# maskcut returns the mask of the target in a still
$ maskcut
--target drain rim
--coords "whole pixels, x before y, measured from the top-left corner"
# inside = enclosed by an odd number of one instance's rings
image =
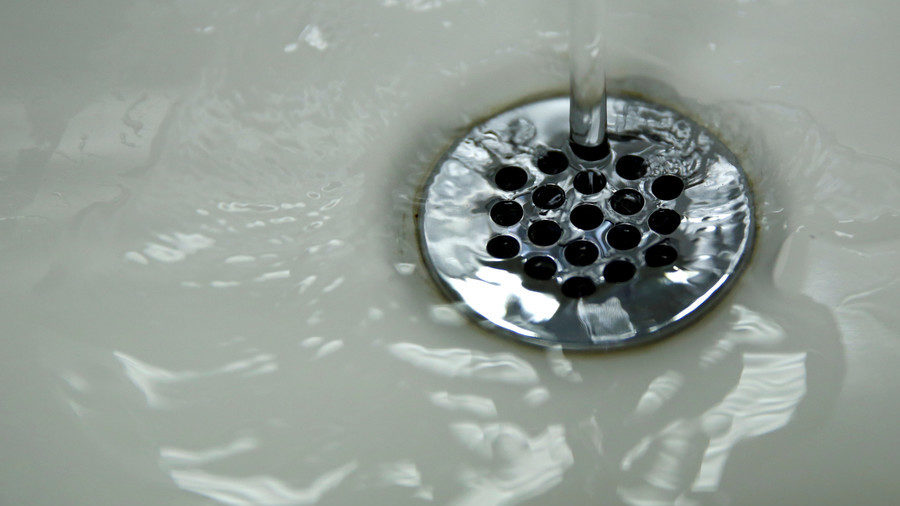
[[[700,304],[688,306],[686,314],[660,319],[658,324],[648,326],[629,336],[587,341],[555,340],[553,336],[507,320],[497,320],[472,306],[453,284],[449,283],[438,267],[428,245],[426,222],[428,218],[428,196],[443,167],[450,161],[462,144],[475,135],[479,128],[521,109],[544,106],[564,100],[567,111],[568,97],[553,97],[507,109],[469,128],[463,137],[456,140],[431,169],[422,190],[416,225],[418,242],[426,270],[446,297],[452,301],[478,325],[499,335],[532,345],[560,347],[567,350],[606,351],[651,343],[670,336],[702,318],[729,293],[745,270],[752,256],[756,238],[756,209],[750,183],[737,158],[720,140],[694,121],[671,108],[633,97],[610,96],[610,108],[636,103],[644,107],[666,111],[685,121],[694,129],[710,138],[716,155],[723,156],[733,170],[741,187],[745,216],[734,223],[743,223],[743,234],[736,261],[732,262],[713,285],[696,297]],[[561,174],[572,173],[569,180],[582,171],[600,170],[606,179],[603,190],[594,194],[576,194],[574,206],[598,203],[597,198],[615,187],[608,172],[615,174],[615,157],[597,161],[580,160],[571,150],[567,142],[539,144],[543,150],[562,150],[570,159],[570,166],[535,181],[533,171],[525,166],[529,181],[521,189],[505,192],[504,199],[530,199],[534,189],[547,184],[556,184]],[[602,270],[611,262],[632,251],[615,251],[611,257],[587,267],[577,267],[567,274],[556,271],[553,287],[542,286],[542,294],[560,303],[559,312],[570,312],[584,305],[583,299],[567,299],[562,294],[561,282],[582,275],[586,269],[594,269],[594,278],[598,293],[604,286]],[[517,256],[511,259],[497,260],[492,267],[511,275],[516,273],[503,269],[516,262],[523,263],[531,257],[548,255],[558,263],[563,262],[562,249],[579,237],[567,236],[567,229],[554,246],[530,248],[523,244]],[[654,207],[647,201],[637,214],[617,216],[609,211],[607,195],[606,206],[601,208],[606,216],[602,225],[595,230],[581,231],[585,234],[603,234],[609,229],[609,219],[619,218],[618,223],[627,223],[638,215],[645,221],[657,209],[672,209],[673,205]],[[668,242],[668,236],[659,234],[657,239],[643,240],[632,256],[638,260],[636,275],[621,285],[633,284],[643,271],[664,270],[673,266],[652,267],[641,264],[647,247]],[[653,181],[662,174],[647,173],[639,182],[643,183],[641,194],[646,199]],[[520,165],[517,161],[505,158],[492,169],[488,167],[485,177],[491,180],[498,169],[510,165]],[[548,283],[518,274],[522,286]],[[561,208],[572,207],[567,203],[575,188],[563,187],[568,200]],[[527,213],[518,226],[526,225],[535,218]],[[683,225],[688,216],[681,210],[676,210]],[[541,212],[553,214],[562,210],[558,206]],[[612,135],[617,135],[616,125],[610,124]],[[634,153],[618,152],[618,157]],[[676,202],[659,199],[662,204]],[[536,157],[540,154],[533,150],[530,155]],[[684,192],[693,186],[687,183]],[[512,233],[521,239],[521,234]],[[557,220],[567,219],[557,216]]]

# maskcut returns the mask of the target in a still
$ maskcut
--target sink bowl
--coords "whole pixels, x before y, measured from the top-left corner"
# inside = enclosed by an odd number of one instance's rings
[[[403,0],[250,3],[236,0],[167,1],[10,2],[0,11],[0,330],[0,425],[5,451],[0,477],[0,504],[417,504],[889,504],[898,494],[900,432],[893,416],[897,393],[900,214],[900,144],[895,142],[900,66],[887,49],[899,45],[900,4],[887,1],[781,0],[609,2],[608,47],[610,86],[674,107],[719,135],[742,162],[755,191],[759,227],[755,254],[741,280],[710,314],[666,341],[622,352],[595,354],[535,348],[502,339],[470,323],[433,285],[418,254],[414,215],[422,183],[438,158],[469,126],[525,99],[566,92],[566,14],[556,3],[535,1]]]

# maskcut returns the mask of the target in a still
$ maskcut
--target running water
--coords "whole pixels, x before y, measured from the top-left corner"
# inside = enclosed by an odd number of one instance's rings
[[[607,0],[569,0],[569,29],[570,101],[570,138],[575,144],[590,148],[601,146],[605,142],[607,122],[606,77],[604,69],[604,44],[602,24],[606,17],[603,11]]]
[[[252,3],[218,0],[194,3],[111,3],[43,8],[22,2],[1,34],[12,38],[0,88],[0,204],[0,322],[0,413],[6,465],[0,475],[0,503],[17,504],[513,504],[750,504],[787,502],[779,490],[809,502],[851,504],[861,467],[873,502],[889,504],[897,465],[892,435],[896,375],[897,281],[898,164],[844,148],[815,118],[792,104],[821,86],[820,70],[810,77],[793,59],[772,63],[783,47],[761,35],[774,25],[789,33],[793,52],[848,48],[837,44],[860,28],[840,16],[848,7],[819,6],[828,36],[803,31],[809,4],[719,1],[709,16],[721,22],[700,34],[694,14],[710,3],[687,2],[649,12],[639,2],[623,3],[609,40],[610,67],[651,78],[609,81],[610,91],[629,90],[676,107],[712,129],[739,155],[754,184],[761,223],[755,257],[733,293],[704,320],[659,345],[603,356],[534,349],[494,337],[470,325],[436,293],[421,267],[413,226],[416,194],[432,163],[468,125],[532,94],[567,91],[567,34],[556,2],[467,2],[410,0]],[[879,114],[878,99],[862,102],[866,122]],[[661,83],[676,83],[690,101]]]

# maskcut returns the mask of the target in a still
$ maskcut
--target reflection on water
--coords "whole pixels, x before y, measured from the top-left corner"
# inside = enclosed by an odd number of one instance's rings
[[[893,381],[880,372],[893,369],[897,350],[898,244],[884,232],[898,227],[898,167],[839,147],[802,111],[761,102],[728,102],[711,107],[681,103],[745,157],[761,210],[758,247],[748,273],[713,313],[664,343],[624,353],[589,355],[534,349],[489,335],[461,315],[428,284],[413,238],[413,204],[425,170],[462,127],[507,100],[565,84],[563,33],[519,3],[430,1],[256,3],[207,0],[181,3],[111,2],[41,9],[32,28],[61,42],[36,44],[40,66],[0,74],[5,94],[0,95],[0,285],[2,429],[8,466],[0,476],[0,502],[12,504],[463,504],[753,504],[744,489],[786,471],[782,453],[808,439],[808,429],[827,428],[840,391],[869,411],[892,405],[887,395],[870,402],[871,385]],[[849,458],[876,457],[849,439],[841,443]],[[662,88],[631,83],[651,96],[680,101]],[[584,315],[586,323],[620,313],[613,300],[601,315]],[[657,55],[642,61],[666,65],[680,60]],[[547,298],[536,296],[529,311],[538,314]],[[838,428],[856,422],[843,411]],[[813,467],[814,453],[797,459]]]
[[[414,497],[420,499],[428,501],[433,500],[433,488],[422,484],[422,477],[420,472],[414,462],[404,460],[401,461],[383,464],[381,467],[381,477],[385,484],[402,487],[412,488],[416,490]]]
[[[487,467],[463,467],[460,472],[460,479],[469,490],[450,503],[457,505],[488,505],[511,504],[543,493],[561,482],[565,471],[574,464],[574,457],[566,442],[564,428],[560,425],[548,426],[544,432],[532,438],[520,428],[512,424],[496,423],[482,425],[475,423],[456,423],[450,427],[461,443],[491,464]]]
[[[415,366],[440,375],[453,378],[476,378],[511,384],[532,384],[538,381],[537,373],[532,365],[511,353],[486,354],[466,349],[429,349],[413,343],[397,343],[390,346],[391,353],[401,360]]]
[[[259,441],[252,437],[242,437],[223,446],[211,448],[203,450],[189,450],[173,447],[160,447],[160,464],[166,467],[197,466],[206,464],[227,458],[242,453],[251,451],[259,447]]]
[[[474,415],[487,418],[496,417],[497,413],[496,405],[492,399],[475,395],[454,395],[447,392],[434,392],[430,397],[433,404],[451,410],[467,411]]]
[[[718,489],[722,473],[729,453],[741,440],[757,437],[779,429],[788,424],[794,412],[806,393],[806,352],[789,354],[757,354],[747,353],[743,355],[743,369],[737,385],[718,405],[713,407],[702,416],[701,421],[704,427],[720,434],[708,434],[712,438],[704,454],[700,469],[693,486],[694,491],[714,491]]]
[[[675,503],[686,498],[683,492],[713,492],[718,490],[724,468],[730,453],[739,442],[775,431],[787,425],[806,393],[806,353],[743,353],[743,367],[737,385],[716,405],[694,419],[677,420],[657,433],[644,438],[625,455],[621,468],[626,472],[640,472],[643,483],[637,486],[619,488],[620,497],[628,504],[641,505],[658,504],[662,501]],[[637,409],[647,414],[648,403],[660,399],[659,392],[668,392],[680,382],[675,374],[668,374],[654,380]],[[700,448],[707,441],[705,451]]]
[[[277,505],[281,504],[300,505],[315,504],[330,490],[340,485],[358,466],[354,461],[343,466],[324,473],[315,479],[308,487],[300,488],[289,485],[278,479],[267,476],[258,476],[246,478],[218,475],[195,469],[173,470],[170,473],[176,484],[184,490],[192,491],[223,504],[238,505],[268,504]]]
[[[672,399],[675,394],[680,390],[684,383],[684,376],[676,371],[670,370],[659,376],[651,382],[638,402],[635,412],[636,417],[647,416],[656,412]]]
[[[546,348],[546,354],[548,363],[552,372],[559,377],[575,383],[580,383],[583,379],[578,372],[574,370],[574,366],[570,360],[566,358],[562,350],[561,346]]]
[[[213,378],[217,376],[228,374],[240,374],[246,376],[276,372],[278,368],[275,356],[268,354],[261,354],[245,359],[234,361],[211,370],[205,371],[172,371],[143,362],[122,352],[114,352],[113,354],[123,366],[126,375],[143,394],[146,399],[148,407],[156,409],[169,409],[178,403],[166,394],[166,388],[178,389],[180,385],[192,385],[205,378]]]

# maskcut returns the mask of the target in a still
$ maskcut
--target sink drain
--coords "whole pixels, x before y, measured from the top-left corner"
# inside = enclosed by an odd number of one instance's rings
[[[539,101],[506,111],[475,127],[452,147],[435,168],[425,188],[419,216],[419,240],[430,273],[450,298],[461,302],[476,320],[505,334],[533,344],[574,349],[612,349],[656,340],[691,322],[727,291],[748,259],[754,236],[753,202],[748,183],[733,154],[705,129],[673,110],[635,98],[609,97],[607,106],[609,153],[600,160],[583,160],[569,144],[569,99],[564,97]]]

